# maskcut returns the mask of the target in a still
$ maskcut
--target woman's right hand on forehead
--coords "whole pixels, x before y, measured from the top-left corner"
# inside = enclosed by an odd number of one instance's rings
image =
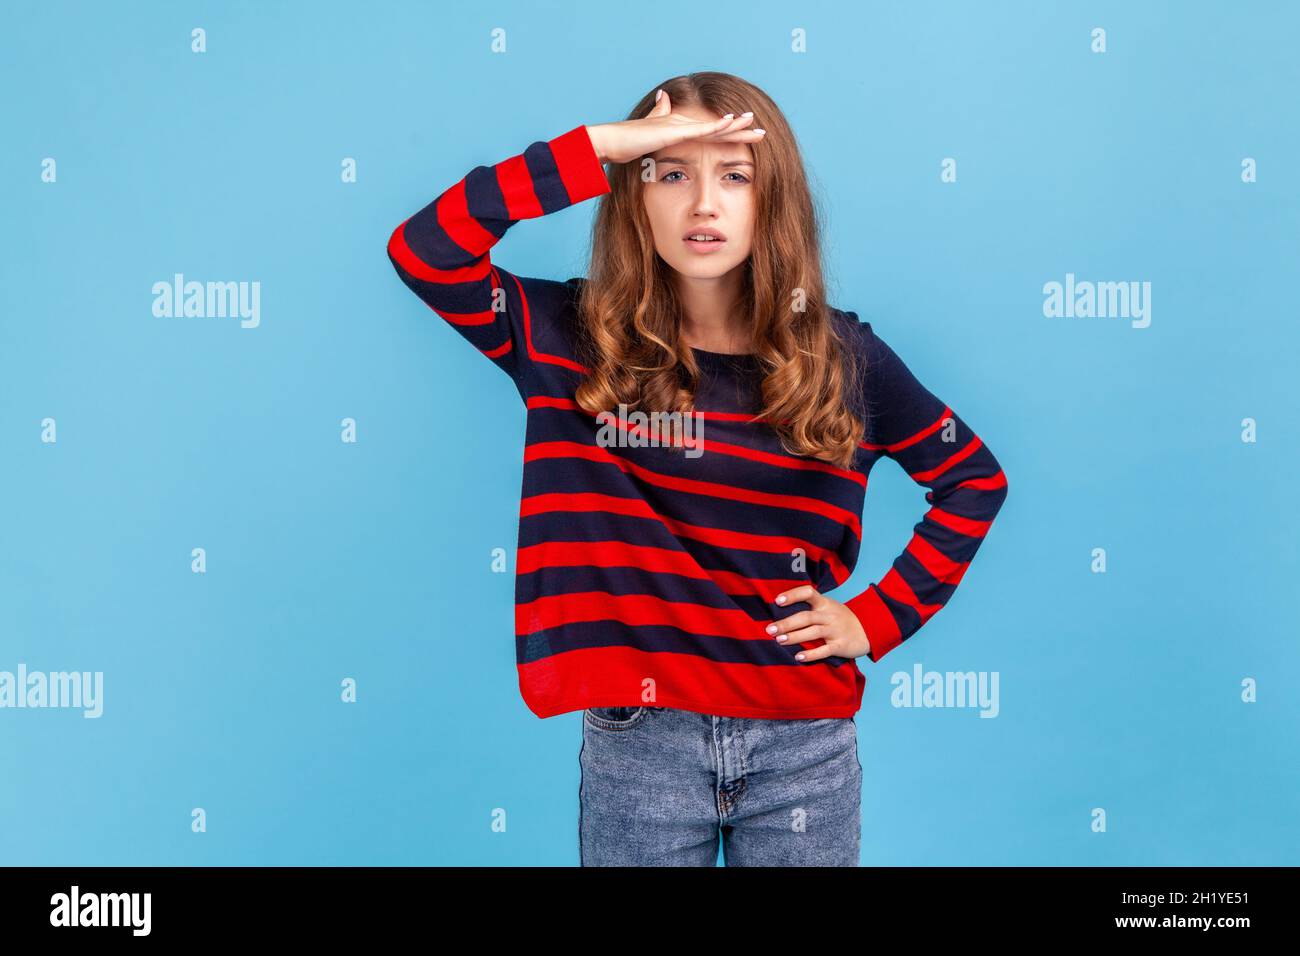
[[[634,160],[668,146],[689,140],[754,143],[763,139],[765,131],[761,129],[747,129],[753,122],[752,112],[735,116],[730,114],[714,121],[700,121],[673,112],[668,93],[662,90],[657,102],[643,118],[586,126],[587,131],[601,162],[625,163]]]

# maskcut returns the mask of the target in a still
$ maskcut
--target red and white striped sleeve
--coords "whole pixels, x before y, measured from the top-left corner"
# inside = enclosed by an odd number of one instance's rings
[[[480,165],[396,227],[388,240],[387,253],[401,280],[472,345],[517,380],[527,360],[526,300],[520,278],[490,261],[490,251],[512,225],[523,219],[537,218],[610,191],[610,184],[584,124],[554,138],[532,143],[521,153],[490,166]]]
[[[865,345],[868,418],[866,449],[895,460],[916,483],[929,489],[924,497],[930,506],[916,525],[910,541],[882,579],[845,603],[861,621],[871,646],[867,657],[875,662],[911,636],[949,601],[1007,496],[1007,478],[990,449],[952,409],[922,385],[892,349],[864,322],[861,329]]]

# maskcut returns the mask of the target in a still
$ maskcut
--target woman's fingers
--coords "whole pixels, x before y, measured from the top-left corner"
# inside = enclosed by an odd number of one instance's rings
[[[728,133],[738,131],[750,125],[754,122],[754,117],[752,113],[736,115],[729,125],[729,128],[717,135],[724,135]]]
[[[823,624],[814,624],[786,632],[782,635],[785,639],[780,643],[789,644],[802,643],[818,639],[825,639],[830,636],[830,628]]]
[[[828,643],[815,648],[800,650],[795,656],[795,660],[806,663],[819,660],[831,656],[835,653]]]
[[[671,145],[690,140],[709,140],[715,135],[728,133],[735,124],[735,118],[724,117],[714,121],[691,121],[672,128],[669,141],[666,145]]]
[[[600,125],[596,128],[605,151],[605,161],[621,163],[688,140],[715,142],[758,142],[763,136],[763,131],[750,129],[754,120],[753,114],[727,115],[714,120],[694,120],[672,112],[671,98],[666,90],[661,92],[656,102],[641,119]]]
[[[736,141],[731,138],[741,132],[746,132],[745,128],[753,123],[753,113],[746,115],[736,116],[728,120],[717,128],[694,137],[703,141]]]
[[[814,609],[825,604],[828,600],[823,597],[812,585],[802,585],[775,595],[775,603],[782,606],[788,606],[793,603],[804,601],[808,602]]]
[[[796,613],[766,626],[765,630],[770,636],[775,636],[817,624],[823,623],[820,617],[815,612],[810,610]]]
[[[759,129],[743,129],[701,137],[701,140],[727,142],[756,142],[765,138],[765,130]]]
[[[741,130],[753,122],[753,113],[746,115],[727,114],[715,120],[700,121],[688,120],[680,116],[674,117],[680,125],[676,127],[675,134],[687,138],[704,138],[727,135]]]

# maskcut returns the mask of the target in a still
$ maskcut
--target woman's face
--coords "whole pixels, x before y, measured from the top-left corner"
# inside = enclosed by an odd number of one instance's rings
[[[754,155],[749,143],[689,140],[649,154],[655,161],[650,180],[643,185],[644,202],[658,255],[683,277],[705,279],[719,278],[745,262],[751,251],[754,211]],[[673,107],[673,113],[701,120],[718,120],[720,116],[698,107]],[[722,237],[714,240],[693,240],[688,237],[702,233]]]

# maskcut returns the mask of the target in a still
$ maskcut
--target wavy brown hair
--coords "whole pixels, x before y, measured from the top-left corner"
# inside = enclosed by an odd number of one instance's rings
[[[853,350],[838,337],[825,297],[820,250],[820,222],[795,138],[782,112],[762,90],[739,77],[719,72],[695,72],[660,83],[674,106],[699,106],[719,115],[753,110],[753,127],[767,129],[765,140],[753,143],[755,203],[754,234],[739,308],[746,317],[751,347],[763,370],[760,416],[776,430],[786,451],[850,467],[863,433],[862,420],[850,407],[858,370]],[[578,404],[593,415],[621,404],[644,411],[690,411],[700,371],[689,346],[680,337],[681,309],[667,266],[657,254],[644,204],[639,162],[609,164],[610,191],[601,202],[593,225],[591,265],[577,304],[588,373],[575,392]],[[655,86],[633,107],[627,119],[642,118],[654,105]]]

